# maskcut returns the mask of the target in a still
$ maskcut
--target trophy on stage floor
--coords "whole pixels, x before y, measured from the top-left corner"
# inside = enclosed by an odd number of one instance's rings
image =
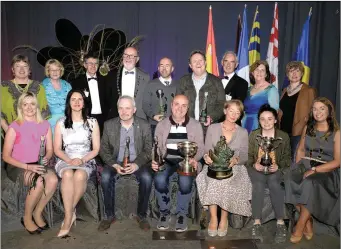
[[[283,139],[280,137],[276,138],[268,137],[263,137],[262,135],[258,134],[256,138],[256,140],[258,143],[258,144],[264,153],[262,157],[261,158],[260,164],[263,166],[264,166],[264,174],[269,174],[269,167],[273,164],[272,159],[270,156],[270,153],[276,149],[279,145],[279,142],[276,146],[275,144],[277,141],[281,141]]]
[[[200,112],[199,122],[204,124],[205,123],[207,122],[207,115],[208,117],[207,110],[207,106],[208,92],[206,92],[205,91],[204,96],[203,106]]]
[[[234,151],[230,149],[227,145],[225,136],[221,136],[219,141],[217,143],[213,150],[209,150],[209,156],[213,162],[211,165],[208,165],[208,169],[207,176],[218,180],[230,178],[233,174],[232,168],[230,167],[229,166],[231,158],[235,155]]]
[[[177,144],[178,150],[180,153],[184,158],[184,160],[179,163],[179,167],[178,171],[177,171],[179,175],[188,176],[192,176],[196,175],[196,171],[193,166],[189,163],[190,158],[192,158],[196,155],[198,147],[196,143],[195,142],[185,141]]]
[[[125,170],[125,169],[129,163],[129,157],[130,153],[129,148],[130,141],[130,137],[127,137],[126,139],[126,143],[124,151],[124,155],[122,165],[123,169],[122,171],[124,174]]]
[[[158,95],[157,93],[157,95],[159,99],[159,102],[158,115],[161,115],[161,121],[165,116],[166,112],[165,111],[165,106],[163,102],[163,98],[164,94],[162,89],[161,89],[157,90]]]
[[[152,160],[153,160],[159,165],[158,169],[158,173],[166,169],[165,164],[164,156],[163,156],[161,151],[159,147],[158,146],[158,138],[159,137],[155,136],[154,141],[152,153]]]

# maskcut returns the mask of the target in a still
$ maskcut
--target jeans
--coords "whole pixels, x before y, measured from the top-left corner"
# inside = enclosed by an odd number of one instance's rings
[[[133,173],[136,177],[139,183],[138,204],[137,210],[137,214],[141,219],[146,218],[147,214],[149,198],[151,192],[152,184],[152,174],[151,169],[148,165],[144,167],[140,167],[137,171]],[[115,184],[117,172],[114,168],[109,166],[105,166],[102,174],[102,178],[101,185],[103,190],[105,211],[108,220],[115,218]]]
[[[300,142],[301,136],[290,136],[291,153],[292,161],[293,162],[297,161],[296,160],[296,154],[299,142]]]
[[[158,202],[160,209],[160,214],[166,216],[170,214],[170,202],[169,185],[169,181],[178,175],[178,181],[179,189],[177,195],[177,203],[176,212],[177,214],[186,216],[188,213],[189,203],[191,199],[192,190],[193,182],[196,178],[193,176],[183,176],[179,175],[176,171],[178,167],[173,165],[173,166],[166,163],[166,169],[163,171],[155,173],[154,181],[155,187],[155,191]]]

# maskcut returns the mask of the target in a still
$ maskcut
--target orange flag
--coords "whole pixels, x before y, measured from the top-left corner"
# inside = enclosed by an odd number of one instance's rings
[[[219,75],[218,63],[216,53],[216,48],[215,41],[213,24],[212,13],[212,8],[210,5],[209,10],[209,20],[208,31],[206,49],[206,60],[207,64],[206,68],[207,72],[211,73],[216,76],[218,77]]]

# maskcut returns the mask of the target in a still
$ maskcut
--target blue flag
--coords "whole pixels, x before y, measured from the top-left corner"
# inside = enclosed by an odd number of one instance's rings
[[[238,61],[239,63],[237,69],[238,70],[237,75],[238,75],[243,78],[249,83],[250,82],[249,77],[249,64],[248,43],[248,36],[247,15],[247,11],[246,6],[245,6],[243,14],[243,18],[242,27],[239,44],[237,58],[238,56]]]

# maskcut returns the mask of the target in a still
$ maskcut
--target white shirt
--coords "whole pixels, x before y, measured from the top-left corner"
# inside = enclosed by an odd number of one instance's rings
[[[88,83],[90,93],[91,101],[92,105],[91,114],[102,114],[100,101],[99,97],[98,82],[97,80],[93,79],[91,79]],[[88,79],[89,78],[94,78],[87,73],[86,72],[87,81]]]
[[[228,84],[233,76],[234,76],[235,72],[232,73],[227,75],[224,74],[224,76],[228,76],[229,79],[222,79],[223,88],[225,89]]]
[[[122,89],[122,96],[125,95],[126,95],[130,96],[134,98],[135,90],[136,72],[136,68],[132,69],[134,70],[129,71],[124,68],[123,67],[122,74],[122,85],[121,83]],[[126,76],[125,72],[134,72],[134,74],[127,74]]]
[[[199,92],[202,86],[205,84],[207,76],[207,73],[206,73],[198,80],[197,81],[194,77],[194,75],[192,72],[192,78],[196,91],[195,109],[195,119],[198,120],[199,120],[200,114],[199,97]]]
[[[172,80],[172,79],[170,76],[169,79],[165,79],[161,76],[160,75],[159,79],[163,85],[167,86],[168,85],[164,82],[167,81],[169,82],[169,86],[171,84]]]

